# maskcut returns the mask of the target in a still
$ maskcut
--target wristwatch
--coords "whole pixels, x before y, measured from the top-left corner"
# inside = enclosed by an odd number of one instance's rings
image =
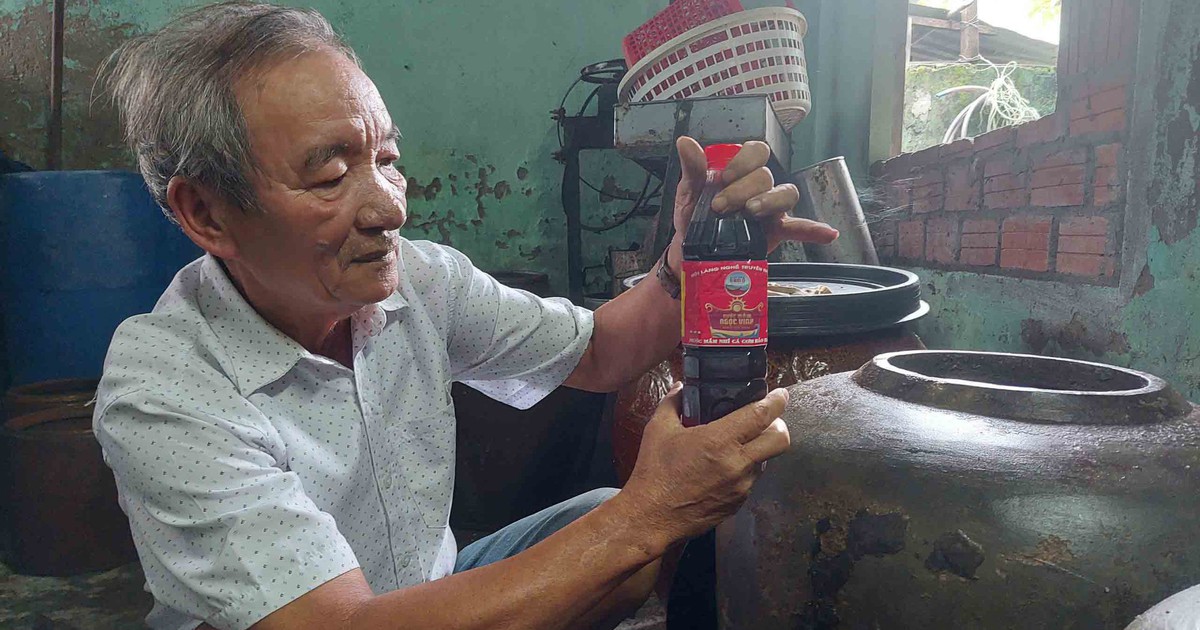
[[[664,253],[658,264],[658,269],[656,274],[659,282],[662,287],[671,298],[679,301],[681,294],[681,283],[679,278],[671,269],[668,263],[669,248]]]

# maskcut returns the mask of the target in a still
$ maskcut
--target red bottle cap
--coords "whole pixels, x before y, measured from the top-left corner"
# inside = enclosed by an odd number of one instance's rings
[[[741,148],[741,144],[717,144],[708,146],[704,148],[709,170],[724,170],[732,159],[737,155]]]

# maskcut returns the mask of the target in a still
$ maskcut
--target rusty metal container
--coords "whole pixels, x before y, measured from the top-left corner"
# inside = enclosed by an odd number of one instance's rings
[[[718,603],[724,629],[930,629],[935,628],[1088,630],[1123,627],[1154,603],[1195,583],[1200,573],[1200,549],[1195,542],[1200,507],[1200,413],[1165,382],[1149,374],[1094,363],[1020,355],[925,350],[878,356],[856,372],[829,376],[795,385],[785,419],[793,437],[793,449],[769,464],[746,505],[717,531]]]

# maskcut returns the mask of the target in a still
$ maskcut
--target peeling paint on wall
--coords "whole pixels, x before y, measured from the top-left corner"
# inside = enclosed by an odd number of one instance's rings
[[[1158,132],[1163,141],[1159,146],[1155,165],[1159,175],[1151,187],[1150,194],[1154,208],[1153,223],[1165,243],[1173,244],[1192,232],[1196,228],[1198,217],[1197,205],[1200,200],[1197,189],[1200,178],[1200,161],[1197,156],[1200,145],[1200,40],[1193,40],[1195,33],[1188,32],[1189,25],[1186,19],[1174,19],[1179,12],[1190,10],[1175,7],[1167,27],[1168,52],[1162,57],[1163,69],[1154,97],[1162,107],[1159,111]]]
[[[102,99],[92,99],[97,68],[114,48],[138,31],[137,26],[109,12],[99,0],[70,3],[64,22],[63,135],[63,165],[65,169],[106,168],[132,168],[133,164],[123,145],[115,114]],[[0,93],[6,96],[0,100],[0,148],[13,158],[39,168],[45,166],[45,159],[49,96],[49,64],[52,3],[48,0],[24,3],[19,11],[0,14]]]

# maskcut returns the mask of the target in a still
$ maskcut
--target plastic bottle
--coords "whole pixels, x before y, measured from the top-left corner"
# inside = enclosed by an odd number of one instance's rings
[[[764,232],[759,222],[740,213],[718,214],[711,210],[711,201],[722,189],[721,173],[741,148],[735,144],[718,144],[705,148],[708,165],[706,181],[683,241],[682,303],[682,325],[684,386],[682,403],[684,424],[690,426],[705,424],[766,396],[768,278],[767,245]]]

